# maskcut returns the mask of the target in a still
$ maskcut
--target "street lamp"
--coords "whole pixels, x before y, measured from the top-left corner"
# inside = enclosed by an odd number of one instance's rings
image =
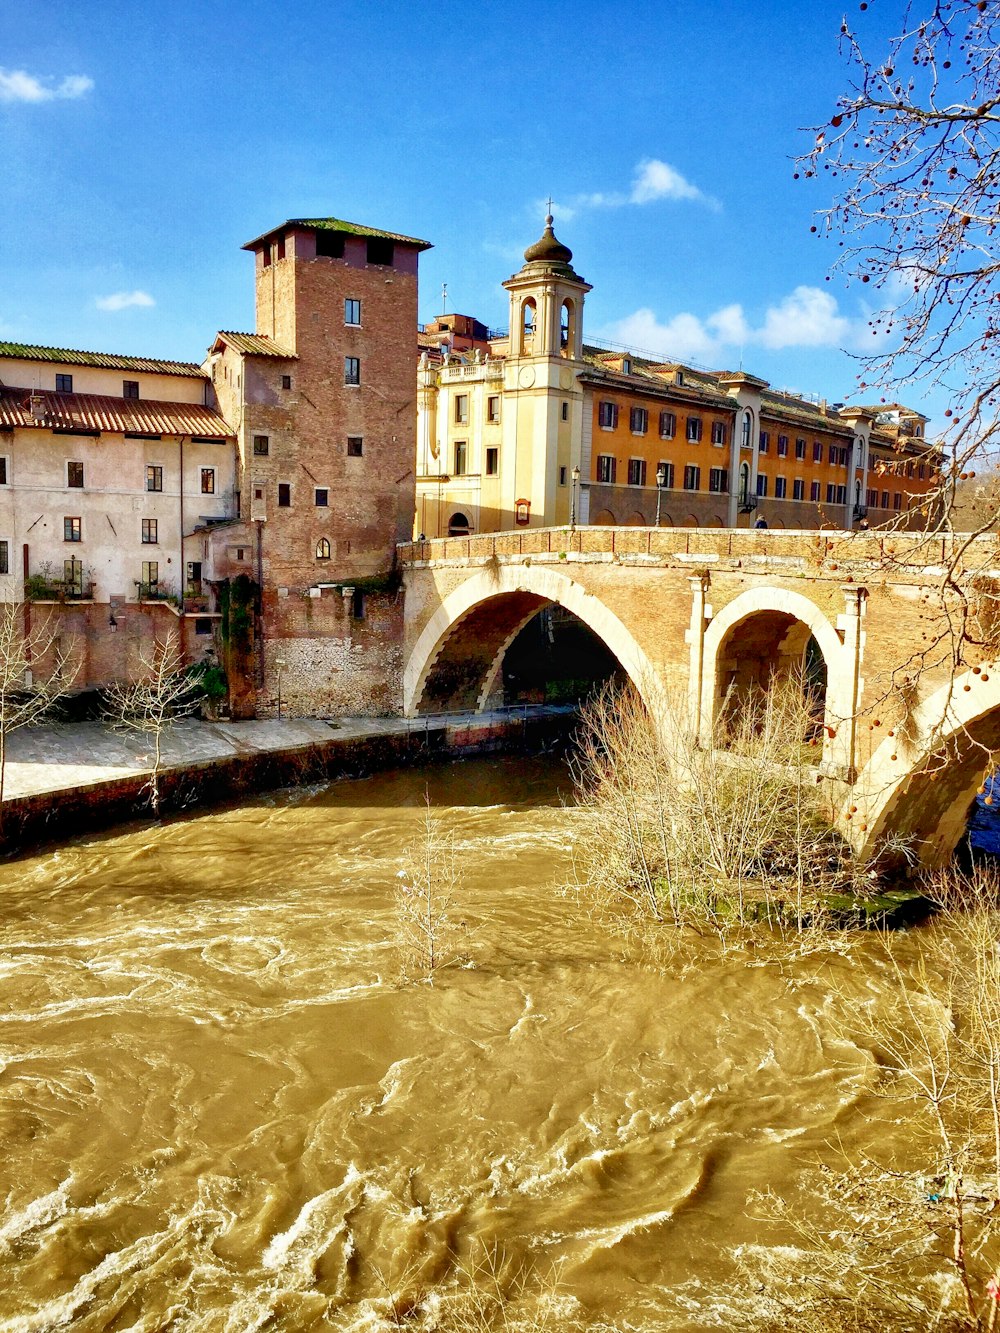
[[[578,488],[581,473],[578,465],[574,465],[571,472],[572,485],[571,492],[571,531],[575,531],[576,521],[577,488]]]
[[[661,515],[661,501],[662,489],[665,483],[667,474],[665,466],[661,463],[658,467],[655,475],[657,490],[656,519],[655,522],[656,527],[660,527]]]

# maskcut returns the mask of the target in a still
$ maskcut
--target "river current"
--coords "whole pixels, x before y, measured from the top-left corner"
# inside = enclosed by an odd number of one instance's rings
[[[476,761],[264,796],[243,806],[79,840],[0,867],[0,1202],[0,1333],[52,1330],[383,1330],[436,1310],[441,1321],[471,1277],[512,1299],[511,1309],[610,1330],[735,1327],[728,1305],[732,1247],[762,1238],[744,1203],[750,1189],[792,1190],[805,1166],[866,1142],[872,1060],[844,1035],[832,1008],[886,994],[895,982],[865,944],[776,962],[691,937],[670,951],[618,936],[563,886],[571,877],[576,821],[565,771],[556,760]],[[434,983],[399,984],[397,890],[404,851],[420,834],[426,794],[460,854],[454,962],[436,972]]]

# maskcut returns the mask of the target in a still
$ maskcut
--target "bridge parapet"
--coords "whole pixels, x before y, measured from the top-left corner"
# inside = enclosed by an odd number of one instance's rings
[[[445,563],[474,565],[492,558],[553,557],[560,560],[653,561],[669,565],[767,564],[842,579],[846,573],[868,575],[880,571],[894,580],[927,582],[959,560],[955,573],[988,573],[1000,579],[1000,538],[995,533],[974,538],[960,534],[881,533],[811,530],[590,527],[571,529],[562,527],[426,540],[399,545],[398,556],[404,566]]]

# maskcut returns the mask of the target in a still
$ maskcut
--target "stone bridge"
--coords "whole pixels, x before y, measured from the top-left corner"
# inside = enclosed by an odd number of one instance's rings
[[[818,777],[826,782],[844,832],[860,850],[871,850],[892,832],[911,836],[927,866],[946,862],[962,836],[975,791],[1000,742],[1000,670],[955,637],[954,616],[966,600],[960,592],[943,600],[940,590],[950,568],[973,600],[985,577],[1000,579],[1000,545],[995,538],[964,539],[901,534],[679,529],[544,529],[414,543],[399,549],[405,577],[405,713],[488,706],[499,699],[504,653],[522,628],[543,608],[554,603],[581,619],[608,647],[653,711],[667,695],[684,707],[689,724],[707,745],[713,741],[723,702],[802,663],[807,652],[826,669],[825,714]]]

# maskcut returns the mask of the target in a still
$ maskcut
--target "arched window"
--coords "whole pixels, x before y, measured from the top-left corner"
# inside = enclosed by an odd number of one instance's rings
[[[862,486],[860,478],[855,480],[855,507],[860,509],[862,504]]]
[[[742,431],[742,437],[741,446],[749,450],[752,446],[752,413],[748,408],[744,413]]]
[[[316,558],[320,560],[328,560],[331,556],[331,544],[328,538],[323,537],[317,542],[316,549]]]
[[[739,475],[738,498],[738,504],[741,509],[747,506],[749,502],[750,490],[750,464],[744,461],[740,466]]]
[[[862,437],[857,437],[855,443],[855,466],[860,469],[864,469],[864,441]]]
[[[574,355],[575,326],[573,302],[567,298],[562,304],[560,312],[560,349],[569,355]]]
[[[456,512],[451,516],[448,526],[448,536],[464,536],[469,534],[470,530],[469,520],[464,513]]]
[[[521,339],[520,353],[526,353],[532,350],[534,340],[536,317],[536,303],[534,298],[528,296],[522,304],[521,312],[522,316]]]

